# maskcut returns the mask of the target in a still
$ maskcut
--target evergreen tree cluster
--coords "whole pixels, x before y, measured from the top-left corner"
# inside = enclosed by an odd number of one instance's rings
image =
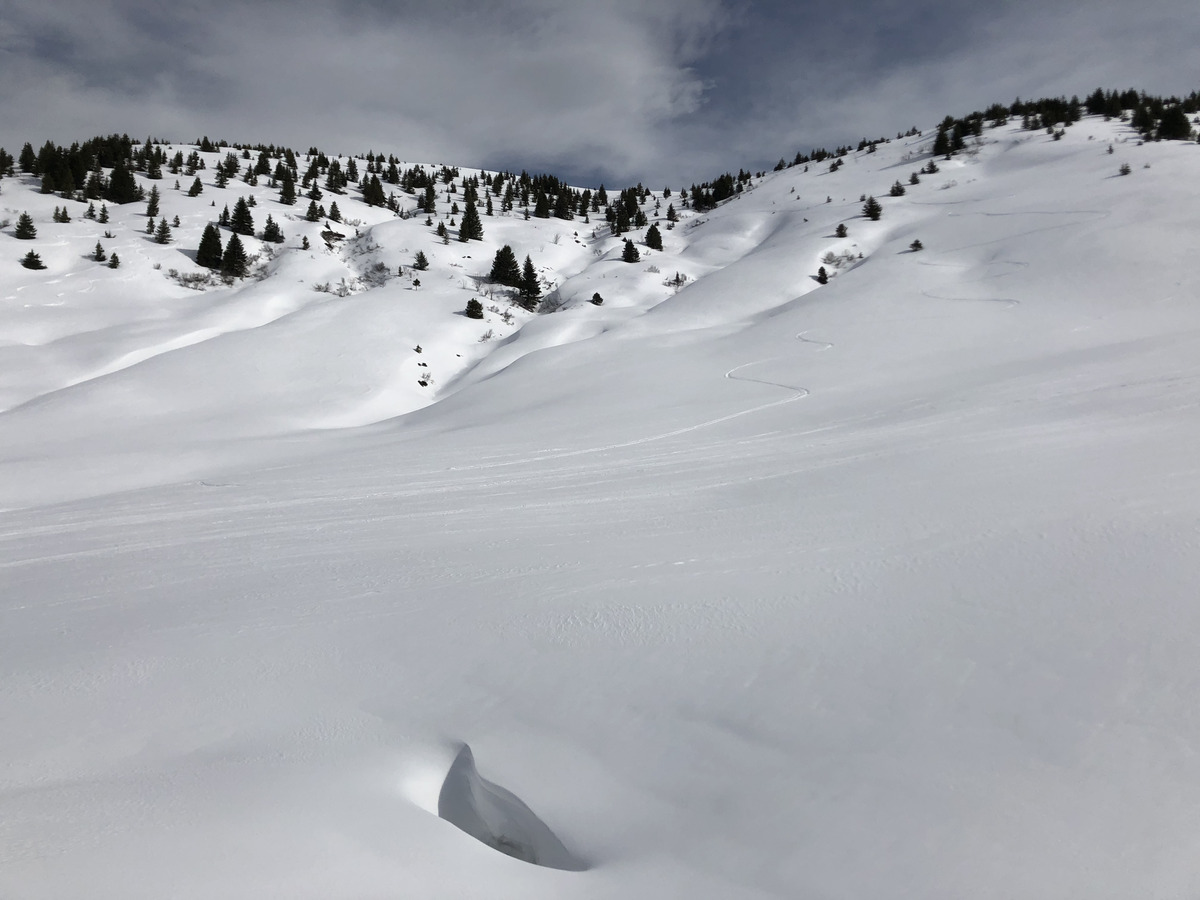
[[[201,138],[196,149],[175,150],[153,136],[138,142],[116,134],[62,147],[48,140],[37,150],[27,142],[16,159],[0,147],[0,176],[19,170],[41,179],[41,191],[89,203],[84,217],[107,223],[109,203],[146,202],[146,232],[163,245],[174,240],[156,183],[166,172],[189,179],[188,197],[198,198],[206,187],[197,173],[207,167],[202,154],[220,154],[211,184],[223,189],[235,177],[255,185],[266,179],[284,207],[309,199],[305,219],[342,221],[337,202],[322,206],[325,192],[343,196],[355,184],[355,197],[370,207],[386,207],[406,218],[390,188],[414,198],[430,225],[448,243],[457,218],[457,238],[463,242],[484,239],[483,213],[568,220],[602,214],[613,235],[622,236],[645,228],[643,241],[624,239],[621,256],[627,263],[640,260],[639,243],[652,250],[662,250],[661,215],[670,230],[679,217],[669,188],[658,196],[640,184],[610,194],[602,184],[598,190],[577,190],[553,175],[508,172],[463,172],[452,166],[408,166],[395,157],[370,151],[361,157],[328,155],[313,146],[301,159],[290,149],[273,145],[241,145]],[[1125,120],[1147,140],[1188,140],[1197,137],[1192,119],[1200,110],[1200,92],[1181,97],[1157,97],[1133,90],[1113,91],[1098,88],[1085,99],[1059,97],[992,105],[964,116],[945,116],[932,139],[933,156],[952,156],[990,127],[1000,127],[1016,117],[1028,129],[1050,129],[1056,137],[1085,114]],[[224,208],[216,224],[207,225],[196,257],[200,265],[237,277],[244,276],[248,262],[239,236],[255,236],[254,193]],[[503,246],[492,265],[491,281],[514,289],[520,304],[532,310],[541,299],[542,285],[529,255],[521,266],[511,246]],[[700,212],[739,195],[759,176],[740,169],[679,192],[675,202]],[[775,169],[831,161],[831,172],[841,168],[850,152],[872,153],[890,138],[862,138],[855,149],[850,145],[796,154],[790,162],[781,157]],[[923,168],[892,184],[887,194],[897,198],[939,169],[931,158]],[[278,222],[268,214],[260,238],[270,243],[285,240]],[[26,241],[37,236],[31,217],[24,213],[13,234]],[[878,199],[863,197],[863,215],[875,221],[883,214]],[[116,262],[97,242],[93,260]],[[55,223],[71,221],[66,206],[55,209]],[[233,231],[224,247],[218,225]],[[429,259],[419,252],[415,268],[427,267]],[[896,138],[922,136],[914,127]],[[148,191],[139,186],[139,178],[151,181]]]
[[[735,180],[733,175],[727,172],[710,183],[705,183],[698,186],[692,185],[690,194],[692,208],[701,211],[713,208],[721,202],[732,197],[740,191],[742,182]]]
[[[231,277],[244,277],[247,271],[248,261],[245,250],[237,233],[231,235],[223,250],[219,229],[210,222],[206,227],[201,239],[196,259],[198,265],[214,270]]]
[[[530,256],[526,255],[523,266],[519,265],[515,254],[511,246],[506,244],[496,252],[489,276],[490,282],[518,289],[518,303],[527,310],[534,310],[541,297],[541,285]]]

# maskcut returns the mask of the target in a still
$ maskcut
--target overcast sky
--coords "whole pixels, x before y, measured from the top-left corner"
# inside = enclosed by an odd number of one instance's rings
[[[0,145],[15,154],[25,141],[65,143],[112,131],[186,141],[199,137],[320,148],[335,153],[386,151],[406,160],[554,173],[577,184],[680,186],[738,168],[762,169],[797,151],[888,135],[1016,97],[1084,94],[1099,86],[1181,94],[1200,88],[1200,20],[1195,0],[989,0],[847,0],[841,3],[774,0],[260,0],[0,0]]]

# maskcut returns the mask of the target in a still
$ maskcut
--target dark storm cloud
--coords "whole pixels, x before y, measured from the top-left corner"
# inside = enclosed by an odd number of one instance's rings
[[[732,167],[760,168],[796,150],[883,135],[1017,96],[1082,93],[1098,85],[1178,92],[1193,90],[1200,36],[1192,1],[1152,0],[1135,5],[1098,0],[1086,4],[1022,0],[981,4],[927,0],[877,0],[843,5],[773,0],[518,0],[415,2],[376,0],[151,3],[144,0],[0,0],[0,144],[14,151],[26,140],[66,142],[113,130],[187,140],[200,136],[282,143],[302,149],[317,143],[330,152],[388,151],[408,160],[552,171],[577,181],[672,183],[703,179]]]

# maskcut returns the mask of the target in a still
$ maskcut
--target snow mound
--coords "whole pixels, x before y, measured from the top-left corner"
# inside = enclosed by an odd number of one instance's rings
[[[519,798],[509,791],[481,777],[478,773],[470,747],[464,744],[447,774],[438,799],[438,815],[484,844],[514,858],[548,868],[570,871],[583,871],[588,867],[572,854],[545,823]]]

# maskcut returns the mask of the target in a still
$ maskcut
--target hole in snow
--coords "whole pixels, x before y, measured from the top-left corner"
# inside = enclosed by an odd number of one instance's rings
[[[482,778],[477,771],[471,749],[464,744],[444,780],[438,799],[438,815],[479,841],[507,855],[539,866],[568,871],[583,871],[588,867],[570,852],[547,825],[521,800],[511,792]]]

